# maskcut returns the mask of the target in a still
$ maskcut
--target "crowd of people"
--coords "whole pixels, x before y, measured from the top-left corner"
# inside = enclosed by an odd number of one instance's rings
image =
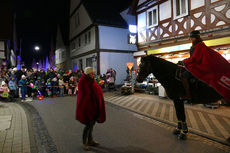
[[[22,101],[25,101],[26,97],[36,97],[40,96],[47,97],[55,97],[59,96],[62,97],[65,95],[76,95],[78,91],[78,83],[81,76],[84,73],[83,70],[75,70],[74,72],[71,70],[66,70],[55,68],[45,69],[47,70],[41,69],[40,70],[34,69],[27,69],[23,65],[22,68],[18,70],[17,68],[11,68],[9,69],[5,66],[0,66],[0,96],[1,100],[8,99],[9,97],[14,98],[18,98],[20,97]],[[101,75],[97,76],[96,80],[99,85],[103,88],[110,87],[112,83],[114,85],[114,81],[108,82],[109,78],[114,75],[112,69],[108,69],[107,73],[101,76]]]

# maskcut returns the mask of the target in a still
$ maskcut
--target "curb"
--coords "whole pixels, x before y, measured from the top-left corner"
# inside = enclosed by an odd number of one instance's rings
[[[17,103],[21,106],[22,106],[26,113],[28,120],[29,132],[31,143],[31,151],[32,153],[36,152],[41,153],[58,153],[56,146],[53,141],[49,134],[47,129],[41,117],[38,112],[33,106],[28,103]]]

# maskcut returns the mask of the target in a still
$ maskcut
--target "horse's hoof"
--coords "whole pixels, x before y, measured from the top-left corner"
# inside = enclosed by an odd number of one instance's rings
[[[178,136],[178,139],[181,140],[186,140],[186,138],[187,138],[185,133],[181,132]]]
[[[181,132],[181,130],[176,128],[176,129],[173,130],[173,134],[176,135],[180,134]]]

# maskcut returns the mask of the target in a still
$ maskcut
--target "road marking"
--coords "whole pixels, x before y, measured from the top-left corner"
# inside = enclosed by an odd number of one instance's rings
[[[117,103],[117,105],[120,101],[121,103],[124,97],[121,96],[121,97],[114,98],[112,101],[114,102],[112,103]]]
[[[192,111],[188,109],[187,111],[189,119],[191,123],[192,128],[196,129],[200,129],[198,127],[198,125],[195,119],[194,115]]]
[[[164,117],[166,109],[166,104],[163,104],[163,107],[160,114],[160,118],[163,119],[164,119]]]
[[[142,102],[142,99],[138,99],[138,100],[132,107],[131,105],[131,109],[135,109],[136,106]]]
[[[213,129],[211,128],[204,116],[201,112],[197,112],[201,120],[201,121],[203,124],[205,128],[209,134],[213,134],[214,135]]]
[[[210,114],[208,114],[208,115],[213,122],[216,127],[217,127],[220,132],[224,137],[226,140],[229,136],[229,133],[227,131],[220,123],[214,115]]]
[[[128,100],[124,103],[123,102],[122,106],[125,107],[131,103],[133,101],[135,101],[135,99],[132,99]]]
[[[223,116],[223,120],[228,124],[229,127],[230,125],[230,120],[228,118],[224,117]]]
[[[174,106],[170,105],[169,112],[169,121],[173,122],[173,118],[174,114],[173,115],[174,111]]]
[[[157,113],[157,111],[159,107],[159,103],[155,103],[155,105],[152,113],[151,116],[155,116]]]
[[[107,99],[108,100],[112,100],[117,97],[119,96],[113,96]]]
[[[135,99],[132,101],[127,105],[125,106],[128,108],[133,106],[133,104],[134,104],[140,99]]]
[[[144,111],[143,111],[146,115],[149,110],[151,106],[151,102],[147,102],[147,105]]]
[[[141,104],[140,105],[136,110],[140,112],[141,108],[147,103],[142,100]]]
[[[122,101],[116,104],[121,105],[122,105],[128,101],[132,101],[132,97],[129,97],[122,99]]]

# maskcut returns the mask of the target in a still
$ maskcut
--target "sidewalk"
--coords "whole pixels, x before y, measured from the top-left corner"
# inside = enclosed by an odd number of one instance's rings
[[[28,124],[26,114],[22,107],[19,104],[15,103],[8,103],[0,102],[0,153],[29,153],[31,152],[30,147],[30,141],[28,128]]]
[[[230,107],[222,106],[216,109],[212,109],[204,107],[205,106],[198,104],[200,105],[185,105],[186,119],[188,126],[190,132],[200,135],[219,142],[226,144],[230,146],[230,143],[226,139],[230,137]],[[138,93],[126,96],[122,95],[118,92],[105,92],[104,95],[106,101],[115,105],[143,115],[173,126],[177,126],[177,120],[175,111],[174,106],[172,101],[168,99],[160,98],[158,96]]]

